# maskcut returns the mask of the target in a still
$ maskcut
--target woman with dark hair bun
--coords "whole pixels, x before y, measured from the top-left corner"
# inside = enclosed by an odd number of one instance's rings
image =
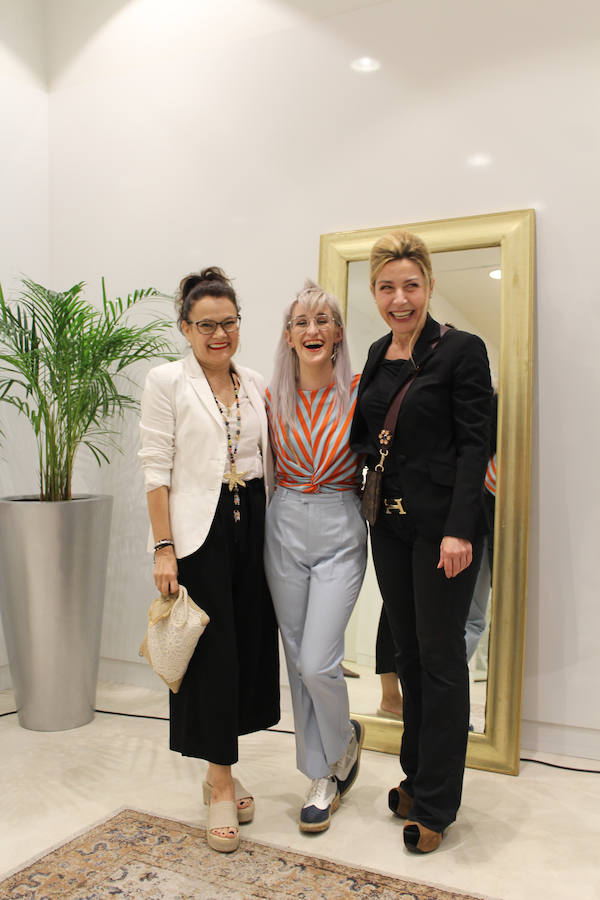
[[[238,759],[238,736],[267,728],[279,721],[279,670],[276,622],[263,568],[264,516],[273,475],[264,402],[265,383],[258,373],[232,363],[239,342],[240,310],[235,290],[222,269],[211,267],[182,279],[176,299],[178,325],[192,349],[183,359],[154,367],[147,376],[142,402],[140,458],[143,466],[152,534],[149,549],[154,549],[154,581],[163,595],[178,592],[180,582],[211,619],[194,653],[178,693],[170,693],[170,748],[184,755],[209,761],[203,788],[204,803],[208,804],[207,841],[213,849],[229,853],[239,845],[238,824],[252,821],[255,799],[232,774],[231,767]]]

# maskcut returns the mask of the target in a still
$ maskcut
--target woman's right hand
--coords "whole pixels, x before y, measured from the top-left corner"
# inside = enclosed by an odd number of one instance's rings
[[[176,556],[172,547],[168,546],[155,551],[154,568],[154,578],[155,584],[161,594],[166,595],[178,593],[179,589],[178,578],[178,569]]]

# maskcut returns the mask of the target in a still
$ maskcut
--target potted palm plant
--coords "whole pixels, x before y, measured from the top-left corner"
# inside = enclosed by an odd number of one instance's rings
[[[6,299],[0,286],[0,400],[15,407],[30,423],[36,440],[39,463],[39,494],[0,499],[0,607],[20,725],[36,730],[51,731],[77,727],[93,719],[112,504],[110,496],[78,496],[72,494],[73,470],[78,451],[85,446],[100,464],[109,461],[109,450],[118,447],[118,424],[125,411],[138,406],[131,367],[147,358],[174,358],[168,338],[170,323],[153,315],[136,325],[130,313],[158,293],[153,289],[138,290],[124,298],[109,299],[102,279],[102,304],[99,309],[83,298],[83,282],[58,293],[26,278],[16,301]],[[11,438],[5,427],[4,442],[7,447]]]

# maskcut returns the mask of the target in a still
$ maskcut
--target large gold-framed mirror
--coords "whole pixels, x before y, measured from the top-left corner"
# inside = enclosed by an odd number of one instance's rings
[[[338,297],[344,309],[355,371],[359,371],[367,355],[357,356],[362,345],[385,333],[385,326],[373,312],[365,261],[375,240],[391,230],[406,229],[421,235],[431,251],[434,274],[445,272],[443,292],[431,302],[434,317],[478,333],[485,339],[498,389],[498,461],[491,597],[484,694],[478,691],[480,724],[469,736],[467,766],[509,774],[518,774],[525,623],[530,483],[534,285],[535,217],[533,209],[327,234],[321,236],[319,283]],[[365,748],[394,753],[399,751],[402,723],[354,709],[352,683],[349,679],[351,709],[366,726]],[[502,273],[495,290],[483,281],[494,268]],[[364,603],[363,594],[377,589],[368,573],[358,605]],[[454,298],[462,293],[469,299],[461,311]],[[359,627],[363,636],[374,629],[363,621]],[[380,608],[380,598],[368,596],[372,608]],[[377,697],[372,697],[371,704],[376,709]]]

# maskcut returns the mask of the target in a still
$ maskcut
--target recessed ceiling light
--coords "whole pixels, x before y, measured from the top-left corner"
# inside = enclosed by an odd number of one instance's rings
[[[471,155],[467,158],[467,162],[470,166],[475,167],[484,167],[490,165],[492,161],[491,155],[484,153],[479,153]]]
[[[500,280],[502,276],[502,274],[501,269],[494,269],[489,272],[489,277],[495,280]]]
[[[354,60],[350,65],[353,70],[362,73],[368,73],[377,71],[381,68],[381,64],[377,59],[367,56],[363,56]]]

